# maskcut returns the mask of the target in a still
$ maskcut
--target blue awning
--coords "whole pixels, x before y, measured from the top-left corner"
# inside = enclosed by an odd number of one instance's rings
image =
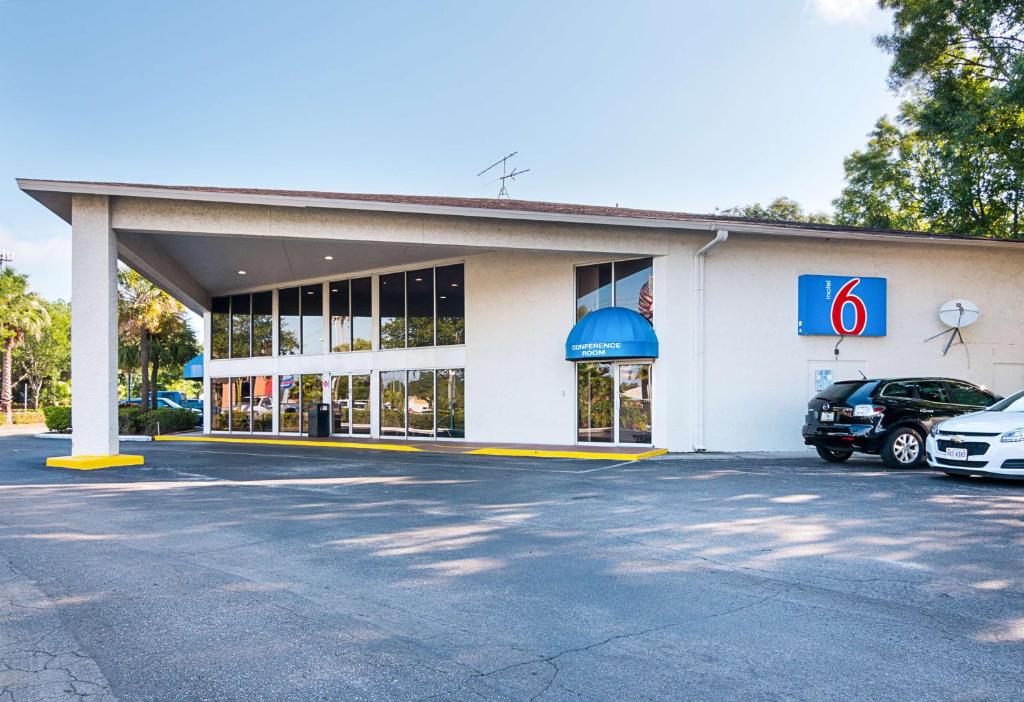
[[[567,361],[630,358],[657,358],[659,351],[657,338],[650,322],[636,311],[620,307],[609,307],[590,312],[577,322],[567,337],[565,347]]]
[[[188,379],[202,380],[204,375],[203,355],[201,354],[189,361],[184,365],[183,378]]]

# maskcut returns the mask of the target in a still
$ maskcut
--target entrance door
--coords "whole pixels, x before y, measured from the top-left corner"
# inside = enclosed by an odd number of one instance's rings
[[[336,435],[368,435],[370,431],[370,374],[346,374],[331,376],[331,395],[332,433]]]
[[[581,443],[631,444],[652,444],[651,381],[652,364],[640,362],[604,363],[577,363],[577,441]]]

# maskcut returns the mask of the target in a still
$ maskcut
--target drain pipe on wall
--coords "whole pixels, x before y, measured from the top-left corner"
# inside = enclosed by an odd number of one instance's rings
[[[693,259],[694,300],[695,308],[695,322],[692,365],[693,371],[692,389],[693,393],[693,448],[697,453],[706,451],[704,440],[705,348],[705,259],[708,254],[728,240],[729,234],[728,230],[718,230],[715,237],[696,252]]]

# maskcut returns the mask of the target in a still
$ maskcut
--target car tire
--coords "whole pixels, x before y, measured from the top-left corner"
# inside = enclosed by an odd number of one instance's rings
[[[911,427],[899,427],[888,433],[881,453],[881,457],[886,465],[893,468],[914,468],[920,465],[924,458],[924,441],[922,435],[915,429]]]
[[[823,447],[816,447],[816,451],[821,458],[826,461],[832,463],[841,463],[846,461],[853,455],[853,451],[848,451],[834,450]]]

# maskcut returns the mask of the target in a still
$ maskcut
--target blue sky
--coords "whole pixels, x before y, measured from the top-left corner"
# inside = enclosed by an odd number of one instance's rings
[[[842,187],[842,158],[861,145],[877,117],[894,111],[896,100],[884,83],[889,60],[871,41],[889,22],[870,0],[747,0],[648,2],[283,2],[245,1],[141,3],[136,1],[0,0],[0,249],[14,249],[17,268],[31,274],[34,287],[51,298],[70,295],[69,227],[15,188],[15,177],[266,187],[487,197],[497,192],[475,173],[508,151],[519,150],[517,165],[532,171],[512,187],[512,197],[700,212],[788,195],[813,210],[826,209]]]

